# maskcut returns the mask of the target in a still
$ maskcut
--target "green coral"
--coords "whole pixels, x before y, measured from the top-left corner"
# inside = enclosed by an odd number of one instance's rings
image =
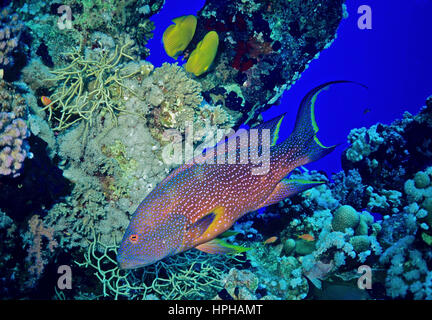
[[[432,230],[432,166],[425,169],[427,170],[417,172],[412,179],[407,180],[404,185],[404,190],[407,196],[407,199],[409,203],[404,209],[411,213],[416,215],[418,223],[423,230],[422,239],[427,243],[429,243]]]
[[[312,253],[315,249],[315,241],[309,241],[301,239],[300,239],[295,242],[295,253],[299,255],[306,255]]]
[[[358,162],[362,160],[377,150],[380,145],[384,142],[384,138],[380,136],[377,130],[377,125],[373,125],[370,129],[363,128],[357,128],[352,130],[348,136],[348,140],[351,144],[350,148],[347,149],[346,154],[347,159],[353,162]]]
[[[84,255],[84,261],[74,261],[78,266],[94,273],[101,286],[96,288],[80,288],[79,296],[85,295],[86,291],[90,290],[99,297],[109,297],[117,300],[122,298],[135,299],[169,300],[190,299],[212,299],[223,287],[222,277],[226,273],[239,262],[234,256],[228,257],[217,255],[209,255],[196,250],[190,251],[170,257],[148,267],[137,270],[120,270],[115,259],[117,253],[118,245],[107,245],[101,242],[99,237],[93,232],[93,238],[90,242],[87,251]]]
[[[357,235],[359,236],[354,236],[350,238],[349,242],[353,245],[354,250],[357,252],[363,252],[369,249],[370,247],[370,240],[368,236],[366,235]]]
[[[426,172],[420,171],[421,172],[417,172],[414,177],[415,187],[421,189],[428,187],[430,184],[431,180],[429,176]]]
[[[346,230],[344,229],[350,228],[354,230],[358,225],[360,221],[360,217],[357,211],[352,207],[348,205],[346,205],[339,207],[334,213],[332,224],[333,230],[342,232]]]

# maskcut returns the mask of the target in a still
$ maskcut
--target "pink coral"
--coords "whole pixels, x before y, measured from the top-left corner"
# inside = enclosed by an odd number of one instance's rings
[[[19,171],[22,167],[24,161],[29,154],[29,148],[27,143],[25,140],[30,134],[27,128],[25,121],[19,118],[15,119],[15,114],[11,112],[0,112],[0,175],[8,175],[12,174],[15,177],[19,175]]]
[[[19,45],[19,40],[21,37],[22,32],[24,28],[24,24],[18,20],[18,16],[15,14],[10,14],[10,8],[4,8],[0,13],[0,69],[5,66],[9,66],[13,64],[13,59],[12,54],[18,49]]]
[[[27,283],[27,287],[33,287],[42,274],[45,265],[48,261],[43,257],[42,250],[42,237],[45,237],[48,241],[47,247],[50,252],[54,252],[54,248],[58,246],[57,242],[54,238],[54,229],[45,226],[42,220],[40,220],[38,215],[33,215],[29,221],[30,232],[33,239],[31,246],[28,249],[28,255],[26,259],[31,265],[28,270],[31,276]]]

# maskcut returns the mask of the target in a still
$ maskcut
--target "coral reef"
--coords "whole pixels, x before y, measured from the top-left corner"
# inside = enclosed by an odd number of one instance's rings
[[[430,163],[432,156],[430,149],[430,137],[432,133],[432,122],[431,118],[432,102],[432,96],[426,102],[426,106],[423,107],[418,114],[414,116],[405,111],[403,119],[394,121],[391,125],[377,124],[368,129],[364,128],[356,129],[351,132],[349,136],[349,140],[352,145],[344,153],[342,157],[342,165],[345,172],[351,169],[357,169],[362,179],[363,184],[371,186],[376,190],[402,190],[406,180],[411,177],[421,168],[426,166]]]
[[[255,244],[254,249],[246,253],[252,267],[251,271],[258,275],[260,288],[264,288],[269,294],[279,299],[304,299],[312,292],[311,287],[323,288],[323,283],[341,283],[340,277],[353,279],[351,272],[356,265],[376,260],[383,251],[377,237],[381,228],[367,211],[359,213],[349,205],[340,205],[334,196],[334,191],[327,185],[322,185],[292,198],[283,201],[269,208],[269,212],[280,212],[278,220],[286,221],[285,227],[280,233],[280,242],[270,246],[264,246],[259,243]],[[302,172],[297,171],[292,174],[292,178],[322,181],[329,181],[326,177],[316,171]],[[267,231],[257,223],[257,227],[262,233]],[[274,215],[269,215],[266,219],[274,219]],[[307,234],[309,237],[300,237]]]
[[[185,52],[186,58],[209,31],[216,31],[220,38],[218,53],[213,64],[214,72],[210,72],[198,78],[202,85],[205,97],[215,97],[211,102],[215,103],[220,99],[225,100],[225,107],[240,113],[242,122],[256,121],[259,113],[278,101],[283,92],[293,84],[321,50],[328,47],[335,37],[336,30],[343,15],[342,1],[314,1],[306,3],[302,1],[237,1],[207,1],[197,15],[197,25],[195,35]]]
[[[234,258],[228,258],[216,255],[207,255],[195,250],[183,254],[170,257],[147,268],[139,270],[120,270],[115,259],[115,255],[117,251],[117,245],[104,245],[94,233],[93,239],[84,257],[84,262],[74,261],[79,266],[92,269],[99,280],[100,291],[101,297],[111,297],[115,299],[127,298],[132,299],[158,300],[181,299],[191,299],[208,298],[215,295],[223,286],[221,279],[223,274],[240,262]]]
[[[16,117],[14,113],[0,112],[0,175],[8,175],[19,176],[19,172],[23,165],[23,163],[27,156],[32,155],[29,151],[29,146],[26,140],[30,134],[27,128],[25,121]]]
[[[94,33],[101,32],[106,33],[115,38],[119,42],[125,42],[133,41],[136,45],[137,53],[143,57],[149,56],[149,51],[145,46],[147,42],[153,35],[154,23],[148,18],[162,8],[164,2],[160,0],[116,1],[100,1],[70,0],[59,3],[54,1],[44,2],[33,0],[24,3],[18,2],[13,4],[15,9],[25,20],[25,25],[29,28],[32,39],[32,46],[37,49],[32,52],[33,57],[40,56],[44,63],[50,67],[63,64],[62,53],[69,52],[71,47],[79,45],[83,41],[94,47],[100,47],[100,42],[93,38]],[[67,22],[72,17],[70,26]]]
[[[28,110],[27,109],[27,103],[22,95],[19,91],[19,87],[13,85],[5,81],[0,79],[0,112],[10,112],[14,113],[16,117],[18,117],[26,119]]]
[[[195,250],[169,257],[145,268],[134,270],[120,270],[116,261],[117,248],[134,211],[145,196],[177,166],[166,158],[171,142],[166,134],[175,132],[181,145],[190,143],[196,153],[216,142],[213,135],[219,130],[226,133],[243,121],[250,125],[260,121],[260,113],[278,102],[281,94],[297,81],[310,62],[332,43],[340,21],[345,15],[343,1],[255,1],[207,1],[196,17],[196,31],[180,41],[183,54],[190,64],[165,63],[157,68],[144,59],[150,54],[146,46],[155,26],[150,18],[163,7],[163,0],[115,1],[66,0],[61,2],[15,1],[0,11],[0,248],[0,295],[6,298],[109,299],[324,299],[333,297],[363,299],[432,299],[432,143],[432,96],[416,116],[407,113],[389,125],[379,123],[368,128],[354,128],[347,138],[350,145],[342,154],[342,171],[329,178],[321,172],[296,169],[288,178],[326,182],[316,187],[242,217],[226,237],[234,245],[244,245],[252,249],[237,256],[211,255]],[[56,290],[56,268],[61,263],[74,268],[74,286],[70,292]],[[373,276],[373,289],[361,290],[357,286],[359,266],[369,266]],[[204,52],[205,60],[192,60],[198,43],[211,34],[211,50]],[[65,18],[71,29],[60,27]],[[70,22],[65,8],[71,10],[73,18]],[[186,150],[181,160],[187,160]]]
[[[33,215],[29,221],[29,232],[32,238],[31,243],[28,249],[28,255],[25,261],[29,264],[28,271],[31,276],[26,286],[32,287],[36,284],[42,273],[46,263],[47,263],[47,259],[43,258],[42,245],[43,237],[47,239],[48,242],[46,246],[47,246],[49,252],[53,253],[58,244],[54,238],[53,229],[47,228],[39,218],[37,215]]]
[[[408,179],[404,185],[404,191],[407,196],[408,206],[403,209],[408,212],[415,215],[420,228],[422,229],[421,235],[423,239],[428,245],[432,246],[432,186],[431,182],[432,172],[432,167],[428,167],[425,171],[420,171],[415,174],[414,179]]]
[[[24,29],[24,24],[19,19],[18,14],[13,13],[11,6],[7,7],[0,8],[0,67],[1,73],[0,79],[3,78],[3,74],[6,69],[10,69],[14,64],[14,60],[18,51],[23,49],[24,44],[21,42]]]
[[[109,114],[112,118],[116,118],[115,112],[123,110],[115,102],[116,97],[121,96],[121,92],[128,89],[123,83],[124,78],[135,76],[136,73],[120,76],[117,74],[122,72],[118,65],[123,58],[127,58],[133,61],[133,58],[126,54],[125,50],[131,43],[126,43],[119,48],[116,47],[113,54],[105,53],[98,59],[92,60],[87,60],[79,49],[69,54],[71,63],[65,68],[52,71],[56,76],[52,81],[61,84],[55,93],[51,96],[52,100],[43,110],[48,110],[49,114],[48,121],[55,121],[58,125],[53,129],[58,131],[63,130],[75,123],[82,120],[86,121],[86,127],[91,126],[96,113],[101,112],[105,114]]]

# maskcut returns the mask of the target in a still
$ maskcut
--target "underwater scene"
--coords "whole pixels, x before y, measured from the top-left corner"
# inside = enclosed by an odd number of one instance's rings
[[[0,1],[0,300],[413,300],[432,300],[432,21],[432,1],[286,0],[52,0]]]

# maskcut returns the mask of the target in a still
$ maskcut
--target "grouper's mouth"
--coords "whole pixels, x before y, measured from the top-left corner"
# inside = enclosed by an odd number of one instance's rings
[[[117,259],[118,265],[120,269],[125,270],[135,269],[146,266],[150,265],[156,262],[157,261],[150,261],[150,262],[137,259],[137,258],[130,259],[118,256]]]

